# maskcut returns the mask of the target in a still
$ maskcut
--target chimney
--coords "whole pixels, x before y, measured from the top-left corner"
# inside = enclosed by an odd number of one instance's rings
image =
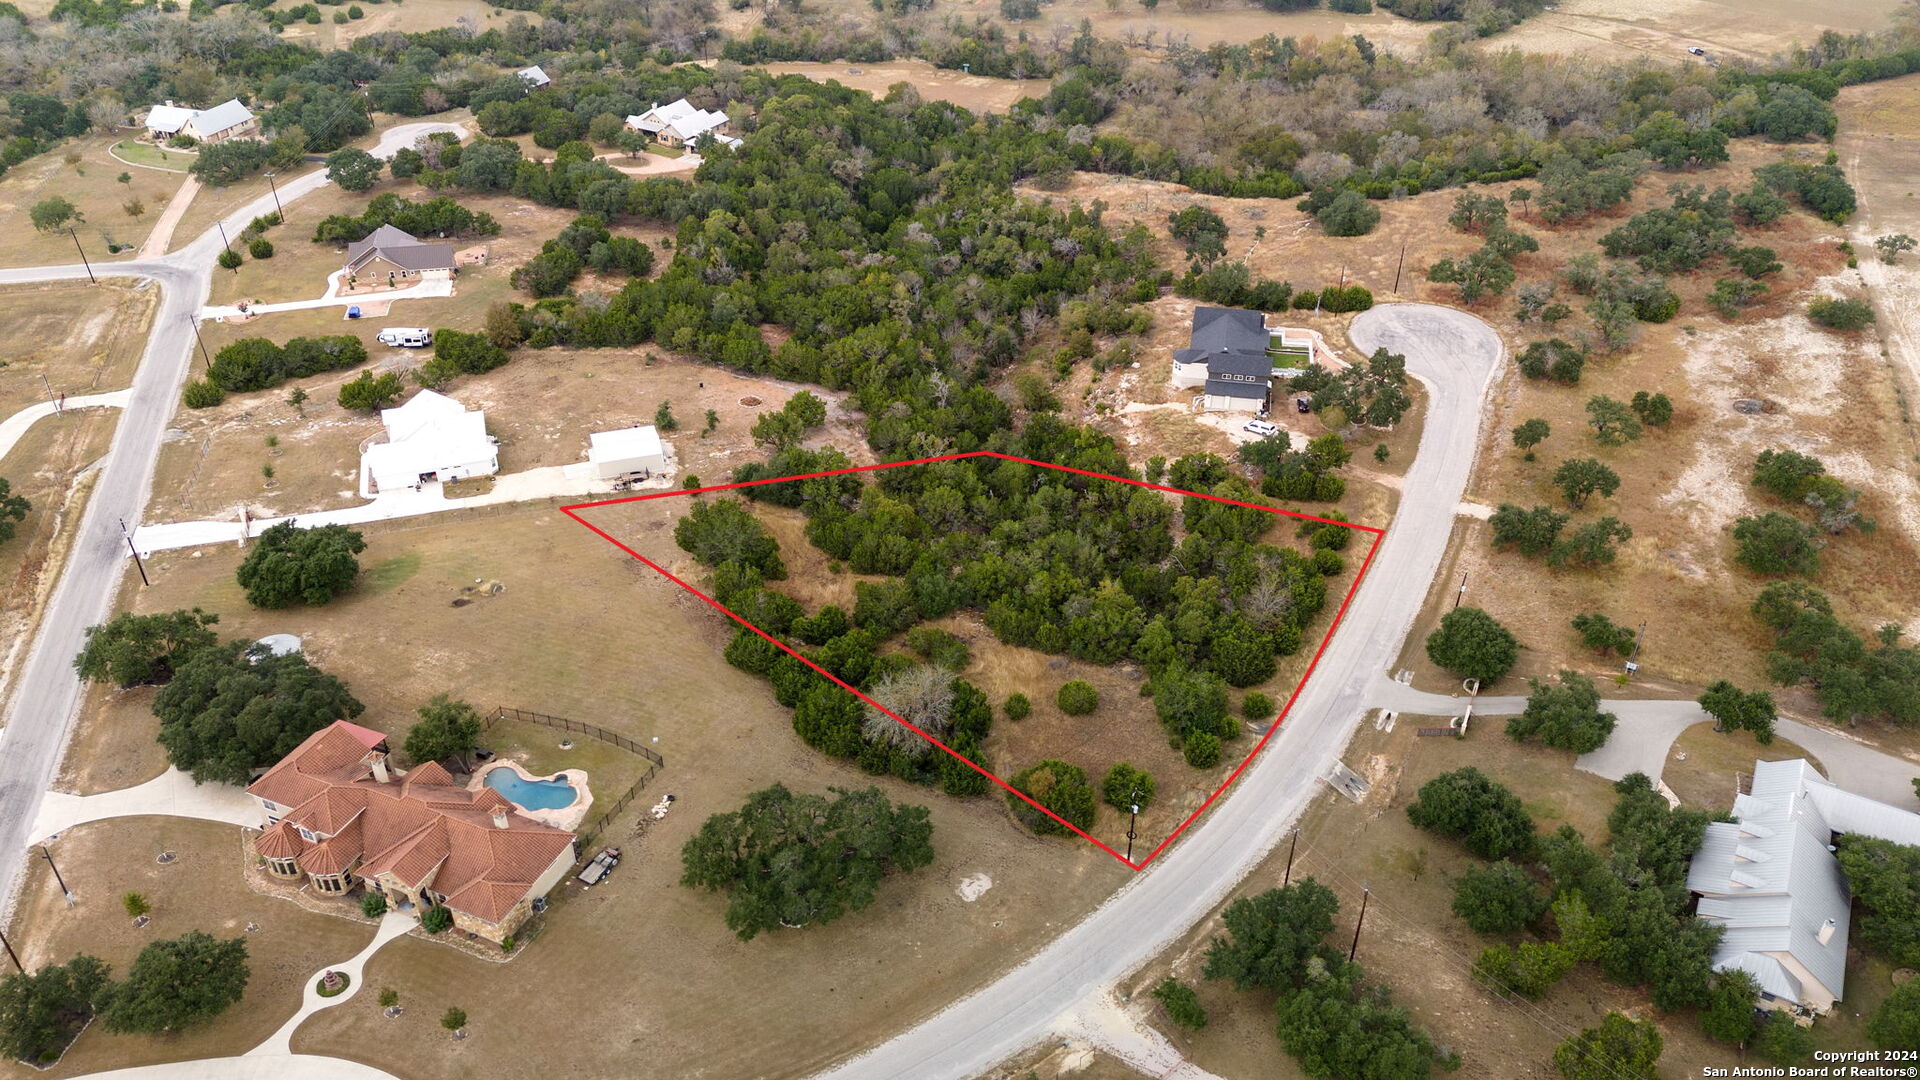
[[[371,757],[371,769],[374,780],[379,783],[389,783],[390,777],[385,754],[375,752]]]
[[[1830,943],[1837,931],[1837,925],[1835,919],[1827,918],[1817,934],[1817,940],[1820,945],[1824,946]]]
[[[507,809],[503,807],[495,807],[492,812],[492,821],[495,828],[503,830],[509,828],[509,813]]]

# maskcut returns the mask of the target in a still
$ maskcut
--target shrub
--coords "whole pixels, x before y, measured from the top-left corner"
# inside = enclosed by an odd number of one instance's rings
[[[1059,818],[1083,830],[1091,828],[1097,809],[1097,799],[1082,770],[1077,766],[1055,759],[1046,759],[1018,773],[1010,781],[1010,785]],[[1009,792],[1007,800],[1016,818],[1033,831],[1042,835],[1069,835],[1071,831],[1053,817],[1036,809],[1027,801]]]
[[[1191,766],[1204,769],[1216,766],[1221,758],[1221,744],[1218,737],[1207,731],[1195,730],[1188,733],[1182,744],[1182,751],[1185,761]]]
[[[1246,694],[1242,701],[1242,714],[1248,721],[1259,721],[1272,717],[1276,711],[1274,701],[1266,694],[1258,691]]]
[[[1461,840],[1469,852],[1488,860],[1528,855],[1533,849],[1533,822],[1518,798],[1510,790],[1470,766],[1437,776],[1422,786],[1415,801],[1406,808],[1409,821],[1421,829]]]
[[[243,259],[239,253],[230,249],[224,249],[216,258],[218,266],[223,269],[236,271],[242,265]]]
[[[224,392],[209,379],[192,380],[186,386],[183,395],[183,404],[190,408],[197,409],[215,407],[224,402]]]
[[[263,237],[255,237],[248,242],[249,254],[256,259],[268,259],[274,256],[274,245]]]
[[[1875,321],[1875,315],[1869,304],[1859,300],[1824,298],[1818,298],[1808,303],[1807,314],[1815,323],[1830,329],[1846,332],[1852,332],[1864,329]]]
[[[386,913],[388,906],[385,894],[381,891],[369,889],[361,898],[360,907],[364,915],[370,918],[379,918]],[[383,991],[383,999],[386,994],[392,991]]]
[[[1205,1010],[1200,1004],[1193,989],[1168,975],[1151,993],[1166,1008],[1169,1017],[1178,1025],[1189,1030],[1199,1030],[1207,1027],[1208,1019]]]
[[[1504,859],[1484,867],[1471,867],[1453,882],[1452,911],[1478,933],[1492,935],[1518,931],[1546,911],[1547,901],[1528,872],[1511,861]]]
[[[1008,697],[1003,706],[1005,714],[1010,721],[1019,721],[1025,719],[1031,713],[1031,701],[1025,693],[1015,692]]]
[[[1076,680],[1063,684],[1059,689],[1056,696],[1056,703],[1060,710],[1070,716],[1078,716],[1090,714],[1097,708],[1099,699],[1097,690],[1090,684],[1084,681]]]
[[[1338,193],[1314,215],[1327,235],[1341,237],[1367,235],[1378,223],[1382,213],[1366,196],[1351,188]]]
[[[442,905],[435,905],[421,915],[420,920],[421,926],[430,934],[439,934],[451,928],[453,924],[451,911]],[[453,1026],[464,1026],[464,1013],[462,1019],[462,1025]]]
[[[1145,810],[1151,803],[1155,793],[1155,784],[1149,773],[1123,762],[1114,765],[1104,777],[1101,788],[1103,801],[1123,813],[1128,813],[1134,804]]]
[[[341,385],[337,400],[341,407],[351,410],[373,411],[391,404],[399,398],[403,388],[399,376],[392,372],[383,373],[377,377],[370,371],[363,371],[357,378]]]

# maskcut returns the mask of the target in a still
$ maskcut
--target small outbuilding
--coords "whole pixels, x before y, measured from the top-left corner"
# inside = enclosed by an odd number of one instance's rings
[[[666,448],[654,425],[645,425],[612,431],[591,433],[588,457],[593,466],[595,478],[607,480],[638,474],[647,475],[664,470],[667,463]]]
[[[284,633],[277,633],[261,638],[256,642],[256,646],[264,650],[267,656],[285,656],[302,652],[302,639],[296,635]]]
[[[544,88],[550,84],[551,80],[539,65],[534,65],[517,72],[518,76],[525,82],[530,90]]]

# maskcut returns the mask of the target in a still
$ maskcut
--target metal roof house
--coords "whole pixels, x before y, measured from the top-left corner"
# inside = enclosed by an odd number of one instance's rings
[[[648,476],[667,467],[666,448],[654,425],[643,425],[612,431],[591,433],[588,457],[597,479],[611,479],[634,475]]]
[[[539,65],[534,65],[516,72],[518,76],[525,82],[530,90],[542,88],[550,84],[551,80]]]
[[[207,109],[197,110],[174,105],[171,101],[151,108],[145,121],[145,126],[150,136],[158,141],[184,134],[202,144],[214,145],[232,138],[257,136],[260,131],[259,119],[236,98]]]
[[[728,134],[730,118],[724,111],[700,109],[683,98],[665,105],[655,104],[645,113],[627,116],[626,126],[654,137],[661,144],[671,147],[691,146],[702,136],[710,134],[728,146],[739,146],[740,140]]]
[[[422,390],[400,407],[380,410],[387,441],[368,445],[362,453],[362,494],[373,494],[367,490],[368,480],[380,492],[472,477],[494,475],[498,470],[497,442],[486,433],[484,411],[466,409],[456,401],[431,390]]]
[[[1805,759],[1756,763],[1750,793],[1736,796],[1732,822],[1711,822],[1689,869],[1688,888],[1699,896],[1697,916],[1727,928],[1713,958],[1715,971],[1744,970],[1761,986],[1761,1006],[1807,1014],[1825,1013],[1843,997],[1850,898],[1843,873],[1830,847],[1835,833],[1866,835],[1905,844],[1920,844],[1920,816],[1836,787],[1819,775]]]

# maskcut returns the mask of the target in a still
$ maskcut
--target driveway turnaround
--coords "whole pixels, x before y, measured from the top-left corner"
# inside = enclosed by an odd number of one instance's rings
[[[37,819],[27,834],[27,843],[37,843],[76,825],[111,818],[152,815],[187,817],[252,827],[261,825],[261,812],[257,803],[240,788],[218,783],[196,785],[189,775],[169,766],[165,773],[138,786],[87,796],[50,791],[44,796]]]
[[[1455,512],[1474,461],[1483,404],[1504,350],[1493,330],[1471,315],[1430,305],[1394,304],[1374,308],[1356,318],[1349,335],[1364,354],[1382,346],[1401,352],[1432,395],[1418,454],[1409,471],[1398,511],[1342,624],[1276,735],[1225,797],[1146,870],[1136,874],[1100,908],[1006,975],[891,1040],[820,1075],[838,1080],[968,1080],[1048,1037],[1084,1023],[1083,1003],[1146,962],[1211,911],[1278,843],[1317,791],[1317,779],[1334,763],[1368,705],[1365,692],[1396,657],[1444,555]]]
[[[188,319],[206,300],[220,238],[211,228],[178,251],[165,257],[99,265],[92,271],[99,276],[147,277],[163,289],[151,332],[99,480],[80,520],[66,567],[52,593],[36,639],[13,688],[4,730],[0,730],[0,920],[12,908],[29,831],[62,758],[82,693],[71,660],[83,645],[85,627],[105,621],[121,581],[128,549],[120,526],[135,527],[150,497],[154,463],[188,371],[193,340]],[[381,138],[373,153],[385,158],[430,132],[459,130],[458,124],[418,123],[394,127]],[[77,265],[0,270],[0,283],[86,279],[86,268]],[[282,203],[295,200],[329,183],[320,169],[279,188]],[[224,223],[235,232],[274,207],[270,194],[237,209]]]

